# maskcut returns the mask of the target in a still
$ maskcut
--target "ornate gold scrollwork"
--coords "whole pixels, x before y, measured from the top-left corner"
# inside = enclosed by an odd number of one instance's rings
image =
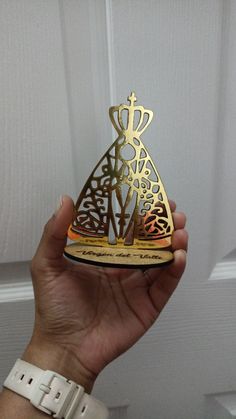
[[[163,184],[152,160],[141,140],[140,136],[152,121],[153,112],[135,104],[137,100],[133,92],[128,98],[129,104],[122,104],[118,106],[112,106],[109,110],[109,115],[112,123],[118,134],[117,138],[98,163],[89,177],[83,188],[75,206],[75,216],[68,232],[68,237],[79,245],[112,248],[119,248],[132,250],[137,249],[160,249],[169,247],[171,243],[171,237],[173,230],[173,222],[167,197]]]

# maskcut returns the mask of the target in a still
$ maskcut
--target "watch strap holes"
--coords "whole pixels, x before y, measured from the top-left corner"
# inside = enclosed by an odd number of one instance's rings
[[[61,392],[57,392],[56,397],[55,395],[55,400],[59,400],[60,396],[61,396]]]
[[[81,410],[81,413],[84,414],[86,410],[87,406],[88,405],[84,405]]]

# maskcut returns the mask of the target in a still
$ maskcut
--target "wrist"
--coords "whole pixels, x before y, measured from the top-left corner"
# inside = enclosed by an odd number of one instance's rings
[[[96,379],[96,375],[86,369],[75,356],[73,352],[69,350],[66,346],[58,345],[57,343],[53,344],[51,342],[41,341],[43,340],[38,341],[33,337],[31,341],[27,347],[21,358],[25,361],[30,363],[44,370],[50,370],[54,371],[68,379],[72,380],[83,387],[87,393],[91,393],[94,383]]]

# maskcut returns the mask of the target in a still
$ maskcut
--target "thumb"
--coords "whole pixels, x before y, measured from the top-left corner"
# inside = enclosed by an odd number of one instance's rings
[[[41,239],[36,253],[34,259],[40,263],[40,259],[52,260],[59,259],[62,257],[67,238],[67,231],[72,221],[74,209],[73,200],[68,196],[63,196],[61,199],[60,206],[50,219],[45,226],[43,234]]]

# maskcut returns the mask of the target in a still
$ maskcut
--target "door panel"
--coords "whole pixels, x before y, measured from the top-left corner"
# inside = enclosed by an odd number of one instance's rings
[[[70,132],[68,115],[67,96],[65,85],[64,65],[61,38],[61,29],[57,1],[46,2],[21,0],[12,2],[2,1],[0,6],[1,48],[1,79],[0,83],[1,93],[0,109],[1,119],[1,154],[0,177],[5,180],[1,184],[1,206],[0,227],[1,235],[0,254],[1,262],[20,261],[28,260],[32,255],[40,236],[41,226],[46,219],[56,207],[60,194],[66,191],[73,194],[74,182],[72,168],[72,157],[70,143]]]
[[[83,184],[97,161],[115,137],[110,124],[107,111],[109,106],[123,102],[133,89],[140,103],[154,111],[153,122],[142,137],[163,179],[169,196],[177,201],[179,208],[187,213],[190,238],[188,267],[179,287],[157,322],[138,344],[108,367],[98,379],[94,393],[112,407],[112,417],[139,419],[195,419],[210,418],[211,409],[217,409],[211,395],[221,394],[224,401],[236,390],[236,312],[235,308],[236,282],[232,270],[235,263],[230,258],[230,278],[221,262],[225,256],[236,248],[235,229],[235,129],[236,3],[229,0],[179,0],[134,0],[116,1],[108,0],[32,2],[24,1],[1,1],[1,17],[3,76],[0,86],[3,93],[0,102],[2,122],[0,173],[4,181],[1,185],[2,207],[0,219],[1,242],[0,289],[5,296],[0,299],[1,321],[1,337],[0,376],[1,382],[15,359],[21,352],[30,335],[33,321],[33,301],[29,299],[30,288],[27,267],[41,233],[42,226],[54,209],[58,195],[69,192],[76,199]],[[209,279],[212,270],[217,264],[218,274]]]

